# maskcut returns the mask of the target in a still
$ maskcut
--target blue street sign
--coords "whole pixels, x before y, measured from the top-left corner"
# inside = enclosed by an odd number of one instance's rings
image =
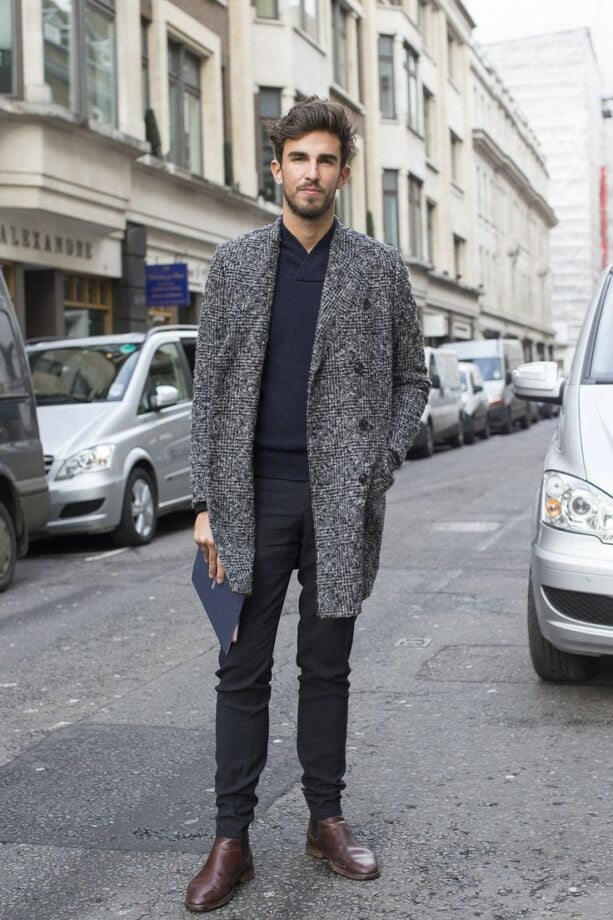
[[[146,303],[148,307],[167,306],[188,306],[190,302],[190,296],[188,286],[188,263],[172,263],[168,264],[145,265]]]

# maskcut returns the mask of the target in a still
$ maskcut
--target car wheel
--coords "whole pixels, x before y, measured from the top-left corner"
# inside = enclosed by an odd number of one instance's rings
[[[539,627],[532,585],[532,580],[530,575],[528,595],[528,635],[530,656],[534,670],[542,680],[552,682],[577,683],[587,681],[596,674],[599,666],[599,659],[595,657],[583,656],[562,651],[553,646],[542,634]]]
[[[502,434],[509,435],[513,432],[513,424],[511,415],[511,411],[510,407],[507,407],[507,411],[504,420],[501,424],[499,429]]]
[[[137,466],[130,474],[126,484],[121,521],[113,535],[114,542],[119,545],[126,546],[144,545],[151,541],[155,533],[157,521],[157,506],[155,488],[150,473]]]
[[[10,515],[5,505],[0,502],[0,592],[6,590],[10,584],[14,574],[17,557],[17,544],[14,524]]]
[[[422,447],[412,455],[417,457],[426,458],[430,457],[433,455],[435,448],[434,436],[431,422],[428,422],[425,429],[425,441]]]
[[[464,442],[464,434],[463,417],[461,416],[459,420],[458,428],[455,434],[450,438],[448,442],[451,447],[455,449],[463,446]]]
[[[490,424],[489,415],[486,415],[485,422],[483,428],[480,433],[480,437],[483,439],[489,439],[491,435],[491,428]]]
[[[526,412],[526,414],[521,418],[520,423],[522,430],[526,430],[530,427],[531,423],[530,416],[528,412]]]
[[[464,443],[469,445],[475,442],[476,435],[475,430],[475,421],[474,416],[465,416],[464,438]]]

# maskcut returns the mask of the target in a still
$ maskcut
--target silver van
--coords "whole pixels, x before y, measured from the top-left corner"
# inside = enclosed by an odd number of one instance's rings
[[[37,421],[34,394],[23,342],[5,281],[0,269],[0,591],[6,590],[13,578],[17,558],[26,554],[30,537],[41,531],[47,520],[49,505],[48,488],[44,472],[43,455]]]
[[[46,534],[95,533],[111,532],[118,545],[137,545],[149,542],[154,537],[158,515],[191,505],[189,453],[192,385],[197,326],[160,326],[145,333],[48,340],[29,344],[27,349],[37,403],[51,505]]]
[[[568,380],[564,382],[554,361],[521,365],[514,373],[514,389],[519,398],[562,405],[557,429],[545,457],[543,476],[535,507],[528,599],[528,638],[533,667],[543,680],[577,682],[590,678],[598,669],[598,656],[613,655],[613,265],[603,275],[584,322]]]
[[[520,424],[522,428],[529,428],[531,421],[530,407],[514,394],[512,384],[512,371],[524,362],[524,355],[520,341],[516,339],[483,339],[449,343],[446,347],[454,350],[460,361],[473,363],[478,366],[484,379],[485,392],[488,398],[489,418],[492,430],[505,434],[511,434],[515,425]]]
[[[432,386],[421,420],[418,434],[408,456],[430,457],[434,451],[435,446],[445,444],[458,448],[464,444],[464,431],[462,401],[462,386],[457,356],[447,348],[439,348],[425,347],[425,362]]]

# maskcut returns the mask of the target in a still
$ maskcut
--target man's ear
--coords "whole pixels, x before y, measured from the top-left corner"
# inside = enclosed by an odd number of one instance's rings
[[[349,165],[345,165],[340,171],[339,178],[337,184],[337,190],[341,190],[347,183],[350,177],[351,169]]]
[[[282,184],[283,181],[281,164],[275,158],[271,162],[271,171],[274,179],[278,184]]]

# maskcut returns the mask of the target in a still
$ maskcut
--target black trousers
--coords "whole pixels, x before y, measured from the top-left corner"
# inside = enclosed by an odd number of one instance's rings
[[[344,783],[350,667],[349,661],[356,618],[318,618],[316,611],[316,567],[314,537],[309,482],[255,477],[256,548],[253,593],[246,600],[241,614],[238,642],[232,645],[227,656],[220,652],[218,672],[216,726],[216,768],[217,835],[240,838],[253,819],[257,800],[256,787],[267,758],[273,651],[278,624],[292,570],[297,568],[301,586],[296,660],[300,670],[298,704],[297,751],[303,770],[302,787],[311,814],[315,819],[341,815],[341,795]]]

